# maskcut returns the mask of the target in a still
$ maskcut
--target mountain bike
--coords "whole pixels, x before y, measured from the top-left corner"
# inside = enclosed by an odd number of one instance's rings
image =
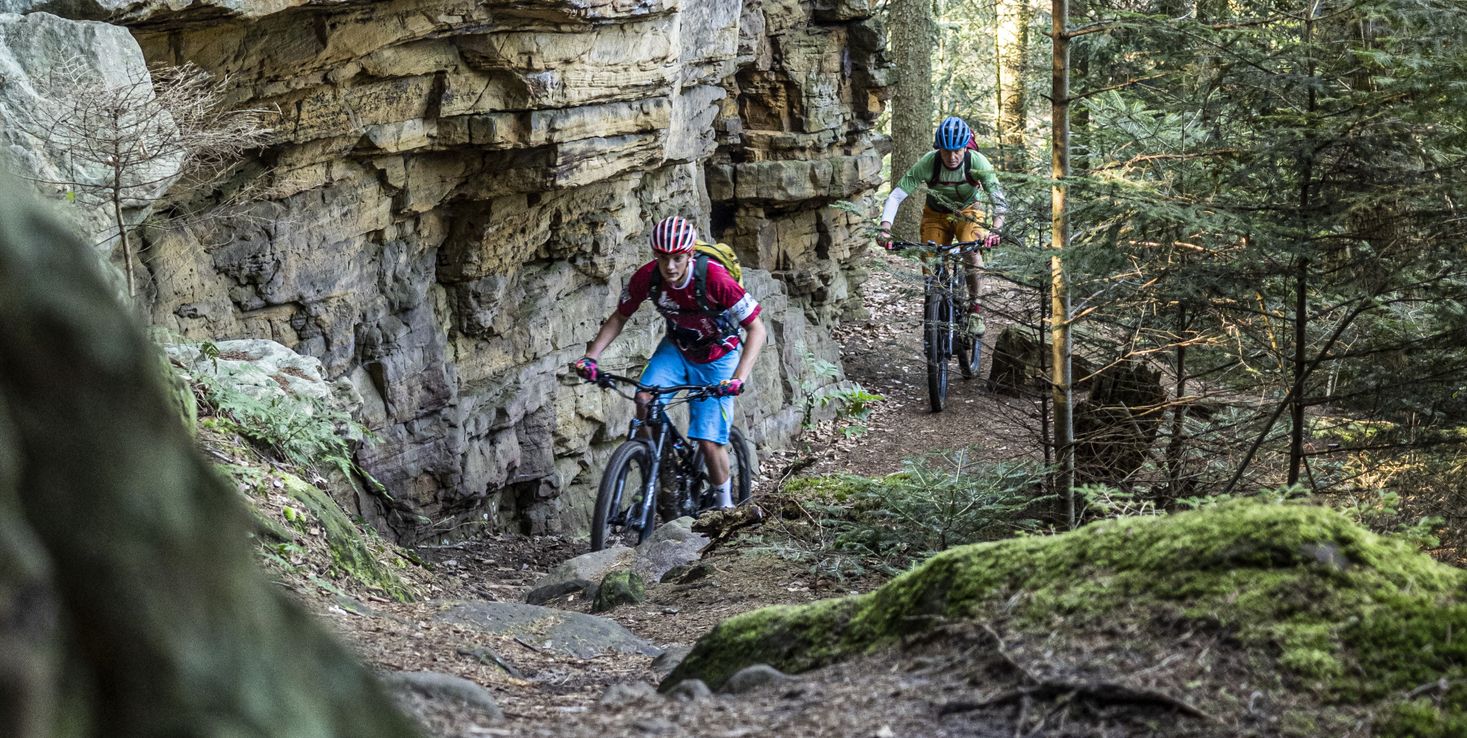
[[[651,386],[623,376],[602,372],[595,384],[634,400],[634,396],[616,388],[617,384],[634,386],[637,391],[651,395],[644,417],[631,419],[625,441],[616,449],[609,460],[599,486],[592,521],[591,550],[596,551],[617,543],[633,546],[646,540],[656,526],[659,511],[665,521],[686,515],[695,516],[717,504],[716,493],[708,480],[701,443],[686,438],[667,415],[668,408],[718,396],[717,385]],[[750,498],[753,465],[742,430],[732,426],[727,445],[734,503],[743,504]]]
[[[924,279],[923,344],[927,363],[928,391],[932,412],[941,412],[948,392],[949,359],[955,356],[963,378],[972,378],[979,370],[982,347],[981,320],[969,318],[966,308],[970,304],[965,276],[967,266],[962,256],[985,247],[982,241],[957,242],[944,246],[931,241],[923,243],[892,241],[892,250],[917,249],[936,254]]]

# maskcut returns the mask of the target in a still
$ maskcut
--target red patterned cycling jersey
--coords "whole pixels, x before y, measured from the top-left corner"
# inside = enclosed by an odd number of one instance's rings
[[[707,266],[706,299],[711,308],[723,308],[723,313],[707,313],[699,304],[695,293],[694,266],[690,265],[683,284],[675,286],[664,283],[653,306],[667,319],[670,338],[688,360],[695,363],[708,363],[718,359],[739,347],[739,338],[735,330],[731,336],[719,325],[721,316],[728,316],[736,324],[747,327],[759,313],[762,308],[720,264],[710,261]],[[623,317],[631,317],[649,295],[658,263],[652,261],[635,271],[622,292],[617,310]]]

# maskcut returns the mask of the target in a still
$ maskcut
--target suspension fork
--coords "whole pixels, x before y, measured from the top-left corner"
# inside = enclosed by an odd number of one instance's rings
[[[644,424],[653,429],[654,439],[644,441],[652,452],[642,496],[641,509],[636,512],[640,530],[645,531],[649,529],[656,513],[656,500],[660,487],[660,468],[667,437],[668,423],[665,417],[658,411],[654,417],[653,409],[649,408],[649,418]]]
[[[934,268],[933,279],[934,294],[939,303],[939,317],[942,323],[933,327],[941,332],[942,361],[948,359],[954,352],[952,343],[955,331],[955,273],[949,262],[949,256],[943,253]]]

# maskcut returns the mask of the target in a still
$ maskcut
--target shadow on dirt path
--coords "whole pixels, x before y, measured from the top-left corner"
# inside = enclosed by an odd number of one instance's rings
[[[863,306],[869,317],[863,321],[849,321],[837,331],[847,378],[887,398],[876,406],[864,433],[850,440],[828,428],[802,440],[803,453],[813,461],[803,473],[847,472],[871,476],[899,471],[904,459],[957,448],[970,448],[976,460],[1042,459],[1041,444],[1031,428],[1037,428],[1038,403],[995,394],[986,388],[993,343],[1010,321],[1004,316],[1015,314],[1020,295],[989,277],[985,285],[985,303],[989,308],[980,373],[972,379],[962,379],[955,362],[950,367],[950,388],[943,411],[931,413],[927,387],[926,363],[921,344],[922,281],[919,265],[913,260],[872,250],[865,265],[870,275],[862,288]]]

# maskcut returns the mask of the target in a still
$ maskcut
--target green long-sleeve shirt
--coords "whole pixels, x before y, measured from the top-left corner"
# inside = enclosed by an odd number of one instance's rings
[[[968,151],[967,163],[971,179],[978,182],[979,186],[970,185],[961,167],[950,170],[940,164],[938,151],[933,150],[918,159],[897,183],[897,187],[907,193],[911,193],[930,181],[934,168],[938,169],[938,183],[928,188],[928,204],[936,209],[951,211],[962,209],[975,202],[984,202],[994,205],[994,216],[1006,213],[1006,200],[997,178],[996,171],[990,162],[980,151]]]

